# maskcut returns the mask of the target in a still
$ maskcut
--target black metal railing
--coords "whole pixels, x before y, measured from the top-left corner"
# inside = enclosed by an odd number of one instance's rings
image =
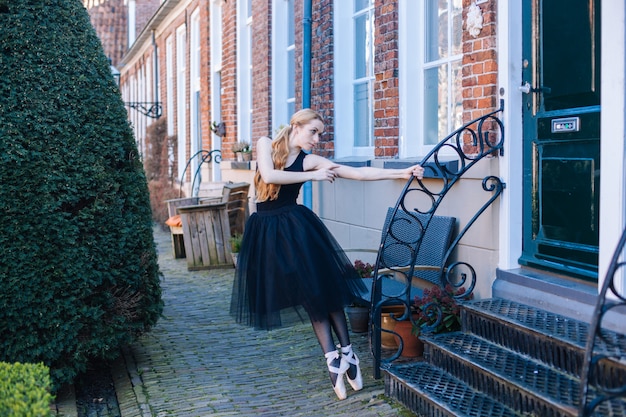
[[[183,189],[183,185],[185,181],[185,176],[187,171],[190,167],[193,161],[197,159],[198,163],[192,179],[191,186],[192,194],[194,189],[195,183],[199,176],[201,168],[204,163],[209,163],[214,162],[218,164],[221,163],[221,150],[217,149],[207,151],[209,150],[201,150],[197,152],[189,158],[183,171],[181,175],[180,184],[179,197],[182,197]]]
[[[584,417],[603,414],[595,411],[605,403],[616,398],[626,398],[626,375],[617,375],[606,370],[611,368],[610,361],[625,363],[626,359],[626,352],[623,348],[625,335],[608,332],[603,332],[603,320],[607,318],[607,313],[616,312],[626,315],[626,297],[620,287],[624,285],[623,281],[626,262],[624,251],[626,243],[626,230],[624,230],[613,255],[597,300],[595,309],[590,324],[581,376],[579,416]]]
[[[380,378],[381,363],[390,363],[400,356],[404,343],[400,336],[392,331],[399,339],[399,346],[396,352],[382,360],[381,331],[390,332],[381,328],[381,312],[384,305],[404,305],[404,312],[396,320],[413,320],[411,314],[411,298],[413,277],[417,275],[415,263],[425,232],[445,197],[466,172],[484,158],[502,155],[504,142],[504,126],[498,115],[504,110],[504,101],[500,100],[500,108],[465,124],[442,140],[422,159],[421,164],[425,170],[425,177],[434,177],[441,180],[420,180],[413,178],[408,181],[395,205],[391,219],[384,228],[375,266],[371,303],[371,326],[370,339],[374,362],[375,378]],[[484,211],[499,197],[505,186],[498,176],[489,175],[482,179],[482,189],[488,197],[456,235],[449,247],[439,268],[439,284],[443,289],[448,283],[457,290],[457,298],[461,300],[471,295],[476,284],[476,271],[468,261],[452,261],[452,256],[461,239]],[[400,277],[404,285],[401,292],[394,294],[382,294],[382,281],[393,275],[396,280]],[[395,256],[386,256],[386,252],[397,252],[399,246],[408,255],[403,267],[387,264],[385,260]],[[411,217],[411,228],[418,228],[407,235],[393,235],[395,222],[407,222],[407,215]],[[436,329],[442,318],[442,310],[435,305],[428,305],[423,309],[436,320],[428,329]],[[465,289],[462,293],[458,292],[461,287]]]

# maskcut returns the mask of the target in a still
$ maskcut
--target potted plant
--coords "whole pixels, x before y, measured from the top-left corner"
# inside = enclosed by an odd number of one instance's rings
[[[226,127],[224,122],[221,122],[213,121],[210,126],[211,131],[216,135],[220,137],[225,137],[226,135]]]
[[[427,331],[433,334],[456,331],[461,330],[460,307],[456,298],[464,294],[466,290],[462,287],[456,290],[449,284],[444,288],[437,286],[424,290],[422,297],[416,296],[413,305],[417,316],[413,328],[413,333],[419,335],[423,331]],[[461,299],[466,300],[470,300],[472,296],[471,294]],[[441,311],[441,320],[438,320],[438,311]]]
[[[240,234],[236,234],[230,237],[231,253],[233,264],[236,268],[237,264],[237,260],[238,254],[240,250],[243,236]]]
[[[243,141],[239,141],[232,145],[232,151],[235,153],[237,161],[241,162],[244,161],[251,161],[252,152],[250,144]]]
[[[362,333],[367,332],[369,321],[369,304],[360,301],[356,301],[345,309],[351,328],[354,333]],[[354,267],[358,275],[362,278],[371,277],[373,266],[360,260],[355,260]]]

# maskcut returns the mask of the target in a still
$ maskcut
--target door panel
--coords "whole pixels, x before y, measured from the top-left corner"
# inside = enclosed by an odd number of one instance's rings
[[[523,250],[520,263],[597,280],[599,214],[600,128],[599,66],[600,62],[599,0],[531,0],[524,3],[524,63],[523,78],[527,85],[523,103],[524,129],[524,199]]]

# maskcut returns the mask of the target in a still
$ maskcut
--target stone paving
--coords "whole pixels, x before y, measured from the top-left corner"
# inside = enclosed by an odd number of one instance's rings
[[[163,316],[152,330],[123,351],[123,358],[114,365],[112,372],[122,417],[276,416],[388,416],[411,415],[404,407],[384,397],[383,381],[374,379],[366,334],[352,334],[352,343],[360,357],[364,379],[364,389],[355,393],[347,383],[348,399],[338,401],[330,384],[324,358],[309,323],[269,332],[256,330],[237,324],[229,314],[229,308],[234,269],[223,269],[189,272],[185,259],[173,259],[169,233],[155,229],[165,306]]]

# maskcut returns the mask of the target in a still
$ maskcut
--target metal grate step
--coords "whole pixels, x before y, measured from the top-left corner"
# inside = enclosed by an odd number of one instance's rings
[[[579,381],[570,375],[545,365],[540,362],[502,347],[470,334],[456,332],[427,337],[422,337],[424,341],[430,344],[429,362],[460,378],[474,388],[483,392],[514,409],[527,413],[535,413],[542,416],[567,417],[575,416],[579,392]]]
[[[385,370],[385,394],[399,401],[419,415],[430,417],[514,417],[523,416],[486,395],[473,389],[458,379],[443,370],[425,362],[418,362],[409,364],[388,365]]]
[[[489,299],[464,303],[462,317],[464,330],[520,353],[526,354],[552,366],[576,376],[580,375],[587,336],[589,327],[587,323],[582,322],[533,307],[502,299]],[[626,335],[604,330],[602,339],[598,340],[596,351],[616,354],[626,351]],[[606,371],[626,375],[626,365],[622,362],[614,361]]]

